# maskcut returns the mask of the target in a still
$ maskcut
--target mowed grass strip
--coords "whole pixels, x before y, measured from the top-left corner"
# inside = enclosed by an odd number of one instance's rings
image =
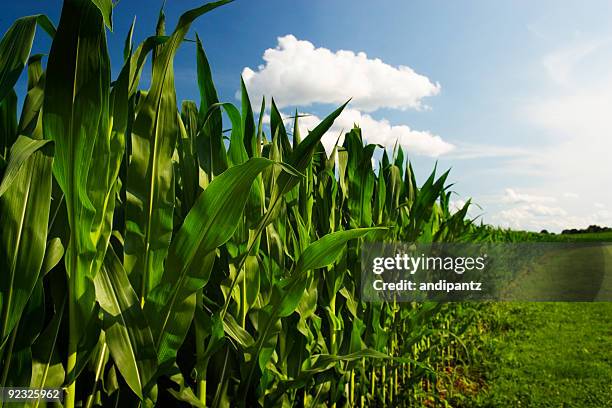
[[[486,363],[485,376],[488,387],[470,405],[485,407],[511,406],[534,407],[612,407],[612,303],[511,303],[491,305],[493,315],[506,315],[506,324],[492,334],[488,342],[491,348],[491,356]]]

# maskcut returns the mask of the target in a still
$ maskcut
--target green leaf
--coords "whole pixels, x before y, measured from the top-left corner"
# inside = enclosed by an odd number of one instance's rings
[[[52,281],[52,293],[54,312],[52,319],[32,346],[32,354],[33,358],[32,375],[29,386],[34,389],[49,388],[60,388],[64,381],[65,373],[57,348],[58,340],[60,336],[60,325],[65,314],[66,304],[66,288],[58,282],[61,279],[56,279]],[[26,406],[33,407],[38,407],[39,402],[31,402]]]
[[[17,138],[17,95],[12,89],[7,96],[2,100],[0,102],[0,157],[7,158],[9,150]]]
[[[38,54],[29,58],[28,63],[28,91],[25,98],[22,109],[17,134],[24,135],[32,137],[36,139],[42,139],[42,128],[40,118],[40,112],[42,108],[44,94],[45,80],[45,76],[42,65],[42,55]]]
[[[375,227],[373,228],[361,228],[344,231],[340,231],[326,235],[320,239],[312,243],[306,248],[296,264],[294,274],[299,276],[305,272],[310,270],[322,268],[333,263],[345,247],[346,243],[350,240],[360,238],[372,231],[381,230],[385,230],[386,228]]]
[[[124,43],[124,47],[123,51],[124,61],[126,61],[131,57],[133,44],[132,42],[133,40],[133,35],[135,27],[136,21],[136,17],[135,15],[131,25],[125,40]]]
[[[41,276],[44,276],[50,272],[54,267],[58,265],[61,260],[63,256],[65,251],[60,238],[55,237],[47,242],[46,250],[42,266],[41,272]]]
[[[280,140],[280,146],[282,153],[284,157],[290,157],[293,149],[289,141],[282,117],[275,103],[273,98],[271,104],[270,122],[271,134],[273,135],[277,135]]]
[[[0,307],[2,311],[2,328],[0,344],[4,344],[8,336],[18,322],[22,312],[38,280],[45,252],[51,197],[51,174],[52,158],[51,149],[41,149],[41,144],[23,160],[22,154],[31,144],[32,140],[22,136],[17,141],[11,151],[11,156],[4,180],[10,178],[9,182],[0,184],[0,189],[3,193],[0,198],[0,267],[4,277],[0,282]],[[17,161],[22,162],[18,166]]]
[[[112,0],[91,0],[98,8],[102,14],[104,21],[105,25],[112,31],[113,27],[112,20],[112,12],[114,6]]]
[[[349,196],[348,207],[351,218],[351,227],[355,228],[364,227],[368,227],[372,225],[372,200],[374,193],[375,175],[373,171],[371,161],[376,145],[369,145],[363,146],[361,131],[359,128],[353,128],[346,136],[344,143],[345,148],[349,152],[347,168],[347,177]]]
[[[106,32],[100,10],[90,2],[69,0],[64,2],[58,30],[54,38],[48,60],[43,111],[43,126],[44,138],[55,141],[54,175],[64,194],[70,235],[65,257],[66,271],[69,277],[70,355],[74,356],[77,342],[83,346],[97,343],[96,330],[87,331],[87,324],[95,325],[95,294],[93,279],[103,261],[111,230],[115,198],[115,186],[123,152],[123,142],[111,128],[110,89],[110,64],[106,42]],[[81,365],[87,360],[80,360],[74,367]],[[69,377],[76,373],[69,370]]]
[[[348,101],[326,117],[322,122],[309,132],[308,136],[293,150],[287,161],[287,163],[293,167],[299,172],[304,172],[311,160],[316,147],[325,133],[330,129],[336,119],[342,112],[349,102]],[[299,183],[300,179],[288,174],[282,173],[276,183],[279,187],[277,194],[281,195],[290,190]]]
[[[40,150],[52,142],[48,140],[36,140],[23,136],[19,136],[11,151],[11,156],[8,164],[5,170],[4,175],[0,184],[0,197],[9,189],[18,176],[22,167],[26,164],[33,154]]]
[[[248,160],[249,156],[244,145],[243,138],[242,123],[240,112],[232,104],[224,104],[224,107],[232,124],[232,128],[231,132],[230,141],[229,154],[232,165],[241,164]]]
[[[243,79],[241,76],[241,111],[243,135],[243,142],[247,151],[248,157],[258,157],[260,148],[257,143],[257,138],[254,117],[250,99]]]
[[[129,96],[130,98],[136,94],[142,72],[142,70],[147,59],[148,54],[152,52],[155,48],[155,47],[168,41],[168,37],[151,36],[146,39],[139,45],[130,58],[130,75]]]
[[[200,191],[199,180],[199,167],[195,149],[195,136],[197,129],[197,108],[194,101],[184,101],[182,104],[182,113],[179,121],[180,135],[178,139],[177,150],[179,157],[178,169],[180,178],[180,183],[177,187],[181,205],[181,214],[184,217],[192,207]]]
[[[140,306],[138,297],[132,288],[126,273],[112,248],[107,251],[104,263],[94,280],[96,291],[96,298],[104,312],[103,327],[112,358],[130,388],[142,399],[144,394],[150,386],[156,370],[156,353],[151,332],[144,314]]]
[[[212,265],[209,260],[211,255],[214,262],[214,250],[229,240],[237,227],[253,182],[259,173],[274,162],[264,158],[252,158],[243,164],[230,168],[213,180],[200,196],[186,218],[171,244],[162,283],[153,291],[145,304],[158,348],[160,363],[164,363],[174,357],[187,332],[194,311],[183,304],[186,300],[191,303],[191,297],[206,284]],[[187,312],[187,320],[177,318],[177,309]]]
[[[203,169],[207,174],[210,179],[223,172],[228,166],[223,138],[222,119],[221,111],[214,108],[219,102],[210,67],[199,37],[196,34],[197,56],[197,70],[198,86],[200,91],[201,101],[199,114],[201,127],[197,142],[198,156]]]
[[[224,318],[223,326],[225,331],[231,338],[237,342],[244,351],[253,346],[254,340],[252,336],[237,323],[233,316],[226,314]]]
[[[175,197],[172,160],[179,131],[177,116],[177,106],[174,83],[173,59],[192,22],[199,16],[229,2],[225,0],[207,4],[189,11],[183,14],[170,38],[160,46],[161,50],[154,60],[151,87],[144,100],[140,105],[132,130],[132,155],[128,171],[128,198],[125,248],[126,258],[126,268],[130,274],[135,271],[142,276],[142,287],[138,290],[142,299],[159,283],[173,230],[173,217]]]
[[[0,101],[2,101],[13,88],[17,81],[28,59],[34,38],[37,23],[53,37],[55,29],[46,15],[36,15],[17,19],[5,34],[0,43],[0,76]]]

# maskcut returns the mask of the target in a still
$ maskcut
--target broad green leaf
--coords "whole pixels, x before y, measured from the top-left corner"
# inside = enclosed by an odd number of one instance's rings
[[[139,45],[130,58],[130,75],[129,94],[130,98],[136,94],[143,68],[148,56],[156,46],[158,46],[164,43],[168,40],[168,37],[163,37],[153,36],[147,38]]]
[[[230,314],[226,314],[224,318],[223,326],[225,331],[231,338],[237,342],[244,351],[253,346],[254,340],[248,331],[244,330],[236,321]]]
[[[14,340],[11,335],[11,360],[6,362],[6,356],[4,363],[5,365],[4,370],[10,370],[10,376],[4,386],[21,386],[29,383],[31,377],[32,367],[32,357],[31,346],[37,338],[42,329],[45,314],[44,293],[42,281],[39,279],[24,309],[14,333]]]
[[[310,270],[322,268],[333,263],[345,247],[346,243],[350,240],[360,238],[372,231],[383,230],[387,228],[378,228],[362,228],[336,232],[327,235],[309,245],[302,254],[297,263],[295,269],[294,274],[299,276],[305,272]]]
[[[67,300],[65,289],[56,279],[52,283],[52,292],[54,311],[53,317],[47,326],[32,346],[32,354],[33,358],[32,375],[29,386],[34,389],[49,388],[59,388],[64,382],[65,373],[58,350],[58,340],[60,336],[60,325],[65,315]],[[39,401],[27,403],[27,407],[39,407]]]
[[[156,354],[152,335],[146,318],[140,306],[138,297],[132,288],[126,273],[119,260],[112,249],[108,249],[103,266],[95,278],[96,298],[104,312],[103,323],[105,338],[110,350],[113,360],[130,388],[141,398],[150,386],[156,369]]]
[[[231,165],[236,165],[241,164],[248,160],[249,157],[243,142],[243,136],[241,120],[241,115],[237,108],[232,103],[219,103],[212,105],[208,113],[205,118],[205,126],[213,120],[217,111],[224,110],[230,119],[232,126],[230,140],[230,144],[228,152]]]
[[[104,258],[111,230],[115,198],[115,186],[123,151],[123,142],[111,128],[110,93],[110,64],[106,43],[106,32],[100,10],[90,2],[69,0],[64,2],[58,29],[53,41],[48,59],[43,112],[43,126],[44,138],[55,141],[54,175],[64,194],[70,235],[65,257],[66,271],[69,277],[70,343],[72,357],[77,341],[83,346],[97,343],[96,331],[87,332],[87,324],[95,324],[95,295],[93,280]],[[83,364],[87,360],[80,359],[75,367]]]
[[[17,81],[28,59],[34,38],[37,24],[53,37],[55,29],[46,15],[35,15],[17,19],[5,34],[0,42],[0,101],[2,101],[13,88]]]
[[[348,199],[348,207],[351,218],[351,228],[367,227],[371,226],[373,221],[372,212],[372,201],[374,193],[375,175],[372,168],[371,161],[376,145],[369,145],[363,146],[363,142],[360,128],[353,128],[346,136],[344,143],[345,148],[349,153],[347,167],[347,179],[349,192]]]
[[[48,140],[36,140],[23,136],[19,136],[11,151],[11,156],[8,164],[5,170],[4,175],[0,184],[0,197],[10,188],[12,184],[17,178],[23,166],[26,164],[33,154],[42,149],[52,142]]]
[[[164,1],[159,11],[156,25],[155,34],[158,38],[166,35],[166,19],[164,11],[165,1]],[[152,51],[152,57],[153,67],[154,69],[155,62],[162,49],[161,45],[157,45]]]
[[[191,10],[183,14],[170,38],[160,46],[161,49],[153,64],[153,74],[149,91],[140,105],[132,130],[132,155],[128,171],[128,199],[125,248],[126,268],[130,274],[135,272],[142,276],[141,288],[137,289],[142,300],[160,281],[173,229],[173,217],[175,197],[172,160],[179,131],[177,116],[177,105],[174,84],[173,59],[192,22],[199,16],[229,2],[224,0],[205,5]]]
[[[254,180],[261,171],[275,162],[262,158],[253,158],[241,165],[232,167],[214,179],[197,200],[171,244],[162,283],[152,292],[145,305],[152,326],[161,363],[165,363],[168,359],[173,358],[186,333],[193,315],[193,310],[182,306],[186,299],[191,303],[191,297],[207,283],[214,256],[209,256],[215,249],[229,240],[236,229]],[[177,318],[177,309],[188,311],[187,320]]]
[[[64,254],[65,250],[60,239],[56,237],[48,241],[47,244],[44,258],[41,271],[41,276],[44,276],[50,272],[53,268],[59,264]]]
[[[198,156],[202,167],[210,179],[224,171],[228,165],[223,138],[222,119],[221,110],[212,108],[219,102],[210,67],[199,37],[196,35],[197,64],[198,84],[201,100],[199,115],[200,119],[200,131],[197,141]]]
[[[193,407],[198,408],[205,408],[205,405],[200,401],[186,382],[184,377],[180,370],[177,366],[174,366],[168,376],[171,381],[178,386],[178,391],[173,388],[169,389],[170,394],[177,400],[188,404]]]
[[[112,31],[113,27],[112,20],[112,13],[114,5],[112,0],[91,0],[99,9],[102,14],[104,21],[105,25]]]
[[[7,338],[18,322],[25,306],[38,280],[45,252],[51,197],[51,182],[52,148],[42,149],[40,145],[23,160],[20,165],[16,165],[15,161],[21,161],[23,152],[31,145],[31,139],[20,137],[11,150],[11,156],[5,178],[10,176],[11,180],[6,184],[0,186],[4,194],[0,198],[0,267],[4,277],[0,282],[0,306],[2,310],[2,328],[0,344],[4,344]]]

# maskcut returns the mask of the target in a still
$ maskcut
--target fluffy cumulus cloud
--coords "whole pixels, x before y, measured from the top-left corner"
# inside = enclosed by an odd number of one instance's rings
[[[440,86],[425,76],[417,73],[408,66],[392,66],[376,58],[370,58],[364,53],[344,50],[334,51],[322,47],[318,48],[308,41],[300,40],[291,34],[279,38],[276,48],[266,49],[262,57],[265,63],[255,70],[245,67],[242,73],[246,85],[255,102],[263,95],[273,95],[279,106],[309,106],[315,103],[340,104],[352,97],[352,108],[368,112],[372,112],[381,108],[406,109],[419,109],[423,107],[422,98],[439,94]]]
[[[362,135],[368,143],[381,145],[391,149],[397,143],[403,147],[411,154],[437,157],[453,150],[455,146],[443,140],[440,136],[427,131],[415,130],[406,125],[392,125],[387,119],[378,120],[355,109],[346,109],[336,120],[333,126],[323,137],[322,141],[327,151],[331,152],[338,139],[340,145],[343,141],[343,135],[358,124],[362,130]],[[301,134],[305,135],[322,121],[315,115],[306,115],[298,120]],[[289,119],[287,125],[290,126]]]

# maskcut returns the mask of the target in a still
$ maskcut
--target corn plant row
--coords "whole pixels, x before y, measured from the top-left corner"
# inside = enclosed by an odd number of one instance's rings
[[[465,217],[469,205],[451,214],[446,172],[437,177],[435,170],[420,187],[401,147],[384,153],[376,172],[370,164],[378,146],[364,143],[360,128],[351,129],[329,155],[320,141],[346,106],[339,107],[305,135],[300,134],[297,113],[288,127],[274,101],[262,101],[257,113],[242,82],[240,107],[219,101],[201,39],[195,41],[199,101],[177,102],[172,64],[177,51],[183,45],[193,21],[229,1],[221,0],[184,12],[173,31],[166,34],[163,12],[153,35],[134,47],[131,28],[125,42],[123,68],[113,80],[106,39],[113,22],[111,0],[65,0],[57,28],[43,15],[17,19],[0,42],[0,285],[2,386],[63,387],[67,393],[63,406],[335,406],[412,405],[446,398],[453,388],[440,390],[440,375],[467,355],[461,344],[462,305],[367,303],[360,301],[360,247],[364,241],[453,242],[477,231]],[[30,54],[37,28],[53,39],[47,56]],[[15,85],[24,68],[28,71],[27,93],[18,119]],[[140,78],[148,58],[152,69],[150,88],[141,90]],[[270,125],[262,122],[269,108]]]

